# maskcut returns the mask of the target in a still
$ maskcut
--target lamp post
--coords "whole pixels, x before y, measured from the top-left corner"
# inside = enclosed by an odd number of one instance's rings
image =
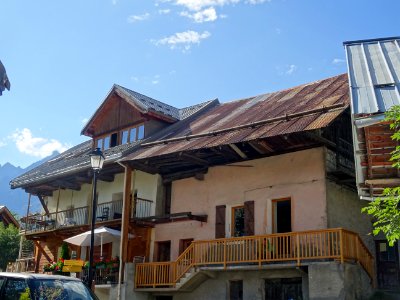
[[[90,154],[91,166],[93,170],[93,180],[92,201],[93,199],[92,208],[91,231],[90,252],[89,261],[88,280],[87,284],[89,288],[92,288],[93,276],[93,265],[94,243],[94,233],[96,217],[97,203],[97,176],[101,170],[105,159],[102,152],[99,147]]]

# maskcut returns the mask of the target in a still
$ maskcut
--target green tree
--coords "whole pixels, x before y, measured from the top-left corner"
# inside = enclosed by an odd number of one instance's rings
[[[396,241],[400,239],[400,187],[394,187],[392,188],[385,188],[382,196],[369,203],[369,205],[363,208],[362,211],[367,213],[373,217],[374,221],[373,226],[374,226],[373,233],[375,236],[381,232],[384,233],[390,245],[393,246]],[[390,127],[394,132],[391,138],[398,143],[400,140],[400,106],[394,106],[389,110],[387,111],[385,120],[390,122]],[[399,144],[391,154],[391,161],[393,162],[393,166],[400,169],[400,146]]]
[[[1,251],[0,260],[0,269],[5,270],[8,262],[14,262],[18,258],[20,238],[18,228],[12,225],[5,227],[3,223],[0,223],[0,247]]]

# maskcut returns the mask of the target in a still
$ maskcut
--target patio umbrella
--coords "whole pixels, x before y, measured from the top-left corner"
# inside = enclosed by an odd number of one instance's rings
[[[94,246],[100,245],[101,247],[100,255],[102,256],[103,252],[103,244],[112,242],[121,237],[121,231],[116,230],[106,227],[99,227],[94,230]],[[91,236],[91,231],[88,231],[71,237],[64,240],[65,242],[76,245],[81,246],[90,246]],[[135,236],[130,233],[128,238],[132,238]]]

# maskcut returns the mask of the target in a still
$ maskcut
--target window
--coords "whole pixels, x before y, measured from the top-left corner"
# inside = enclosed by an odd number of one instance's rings
[[[265,300],[277,300],[286,299],[301,300],[303,299],[302,290],[302,278],[279,278],[277,279],[265,279]]]
[[[127,130],[126,130],[122,131],[122,133],[121,144],[125,144],[129,142],[128,141],[129,131]]]
[[[97,140],[96,147],[97,148],[103,149],[103,139],[101,138]]]
[[[144,125],[142,125],[138,127],[138,134],[137,138],[138,140],[142,140],[144,137]]]
[[[106,136],[104,139],[103,150],[106,150],[110,148],[110,136]]]
[[[229,281],[229,299],[232,300],[242,300],[243,298],[243,281],[241,280],[237,280],[233,281]]]
[[[126,128],[118,132],[114,132],[108,135],[102,136],[101,138],[97,138],[95,144],[96,148],[100,148],[103,151],[121,144],[121,145],[133,142],[144,139],[145,135],[145,131],[144,124],[130,128]]]
[[[111,135],[110,146],[110,147],[114,147],[118,145],[118,133],[114,133]]]
[[[132,142],[136,141],[136,135],[137,129],[135,128],[131,128],[129,137],[129,141]]]
[[[244,206],[238,206],[236,207],[232,207],[232,223],[231,236],[236,237],[244,236],[245,234],[245,230],[244,213],[245,211]]]

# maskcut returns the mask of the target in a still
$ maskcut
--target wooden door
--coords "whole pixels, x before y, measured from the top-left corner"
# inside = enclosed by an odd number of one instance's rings
[[[164,241],[162,242],[157,242],[157,256],[156,258],[158,262],[165,262],[170,261],[171,249],[171,241]]]
[[[400,279],[399,268],[398,243],[397,245],[397,241],[394,246],[391,248],[386,240],[382,240],[378,241],[375,241],[376,247],[376,254],[377,272],[378,282],[379,288],[386,289],[396,289],[400,288],[399,279]]]

